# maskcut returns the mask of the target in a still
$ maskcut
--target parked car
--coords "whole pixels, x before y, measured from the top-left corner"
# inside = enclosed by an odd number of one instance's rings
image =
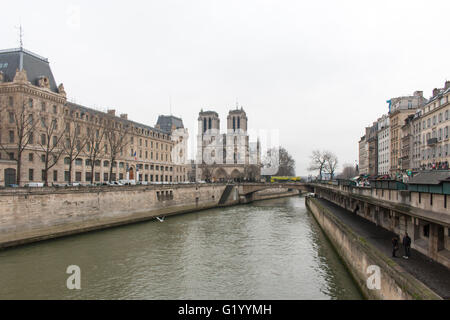
[[[78,187],[82,185],[78,182],[75,182],[67,184],[68,187]]]
[[[39,188],[44,187],[44,184],[42,183],[29,183],[24,185],[26,186],[24,187],[33,188]]]
[[[118,181],[124,185],[136,185],[136,181],[134,180],[120,180]]]
[[[7,186],[10,188],[19,188],[19,185],[15,184],[11,184]]]

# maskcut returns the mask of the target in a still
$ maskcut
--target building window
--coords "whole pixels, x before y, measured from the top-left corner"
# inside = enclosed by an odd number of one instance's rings
[[[28,138],[28,143],[30,144],[34,144],[34,136],[33,132],[30,132]]]
[[[77,182],[81,182],[82,178],[80,177],[82,177],[82,173],[80,172],[76,172],[75,175],[75,181]]]
[[[28,176],[29,180],[29,181],[33,181],[34,179],[34,171],[33,169],[29,169],[29,178]]]
[[[53,181],[58,181],[58,174],[57,170],[54,170],[53,173]]]
[[[83,162],[83,160],[79,158],[78,157],[75,161],[76,166],[82,166]]]
[[[14,143],[14,131],[9,131],[9,141],[10,143]]]
[[[34,154],[33,153],[29,153],[29,161],[32,162],[33,162],[34,158]]]

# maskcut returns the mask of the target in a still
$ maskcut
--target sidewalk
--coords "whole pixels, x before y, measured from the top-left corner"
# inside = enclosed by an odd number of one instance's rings
[[[406,271],[408,272],[438,294],[445,299],[450,299],[450,270],[444,266],[433,261],[424,255],[411,248],[411,256],[408,260],[401,257],[404,255],[403,247],[397,252],[398,258],[392,258],[392,245],[391,241],[395,234],[381,227],[377,226],[373,223],[334,204],[324,199],[318,199],[322,205],[330,209],[331,212],[348,226],[356,233],[363,237],[372,245],[388,257],[392,259]]]

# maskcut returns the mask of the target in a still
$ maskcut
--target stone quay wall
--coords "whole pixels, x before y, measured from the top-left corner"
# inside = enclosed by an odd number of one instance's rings
[[[347,266],[365,296],[370,299],[395,300],[411,300],[415,299],[424,300],[440,300],[440,297],[422,283],[405,271],[393,261],[384,255],[362,238],[356,234],[324,207],[315,198],[307,197],[305,203]],[[376,266],[380,267],[381,275],[381,283],[380,290],[370,290],[367,285],[367,281],[371,273],[367,271],[370,266]]]
[[[51,188],[4,190],[0,191],[0,248],[71,234],[124,224],[153,219],[157,217],[183,213],[217,207],[226,185],[221,184],[211,185],[165,185],[113,187],[57,189]],[[223,205],[231,205],[239,203],[238,191],[235,187]]]
[[[241,199],[238,186],[233,186],[225,200],[219,204],[227,184],[175,184],[168,185],[105,187],[53,188],[18,189],[8,189],[0,190],[0,249],[43,240],[101,229],[154,219],[160,217],[186,213],[207,209],[241,204]],[[273,190],[266,190],[256,193],[254,201],[298,195],[298,192],[290,192],[278,188]]]

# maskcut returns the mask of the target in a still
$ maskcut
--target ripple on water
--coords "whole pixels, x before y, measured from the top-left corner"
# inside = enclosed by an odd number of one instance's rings
[[[307,211],[302,198],[286,198],[260,202],[250,205],[211,210],[168,218],[164,223],[148,222],[40,243],[5,251],[0,253],[0,299],[46,299],[53,298],[76,299],[284,299],[357,299],[361,297],[355,285],[331,246]],[[82,291],[68,291],[65,287],[67,265],[78,264],[82,270]]]

